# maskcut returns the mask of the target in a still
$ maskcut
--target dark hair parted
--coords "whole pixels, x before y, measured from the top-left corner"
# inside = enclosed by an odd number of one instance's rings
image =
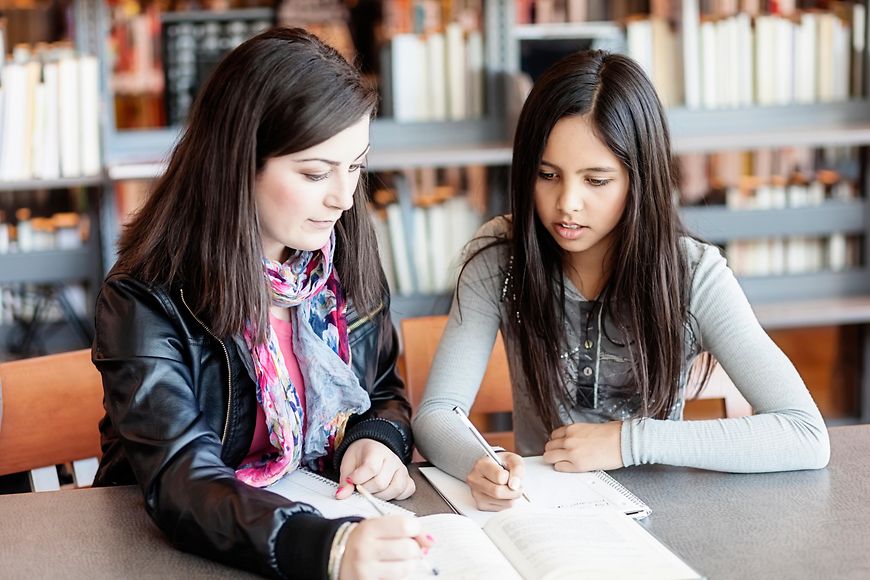
[[[510,191],[512,222],[508,243],[512,257],[511,289],[505,295],[511,315],[507,321],[507,332],[514,334],[521,348],[522,365],[531,398],[544,423],[553,428],[560,424],[557,402],[569,403],[572,398],[558,355],[566,348],[564,334],[565,254],[545,228],[535,210],[534,191],[543,153],[553,126],[565,117],[586,116],[598,137],[626,167],[629,185],[626,208],[614,231],[610,273],[597,305],[610,315],[627,340],[636,384],[643,399],[642,415],[666,418],[678,395],[684,352],[684,334],[688,311],[687,260],[679,240],[683,230],[673,199],[677,181],[666,117],[651,82],[636,63],[625,56],[598,51],[588,51],[566,57],[547,70],[535,84],[521,112],[514,139]]]
[[[226,55],[200,91],[190,113],[188,124],[170,157],[165,174],[157,182],[147,202],[124,231],[119,244],[118,269],[129,272],[146,283],[159,286],[184,286],[186,303],[220,338],[241,332],[249,319],[264,337],[270,302],[261,262],[262,247],[255,200],[255,180],[268,159],[300,151],[323,142],[375,112],[377,92],[363,80],[357,69],[331,48],[304,30],[275,28],[255,36]],[[354,194],[354,207],[343,214],[336,227],[335,267],[347,295],[362,312],[375,307],[382,296],[376,240],[365,202],[363,180]]]

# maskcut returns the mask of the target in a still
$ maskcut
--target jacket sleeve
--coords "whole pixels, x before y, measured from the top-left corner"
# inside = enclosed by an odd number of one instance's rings
[[[195,394],[192,358],[198,351],[191,348],[190,341],[178,339],[183,324],[164,296],[127,277],[112,277],[103,285],[96,306],[96,336],[92,352],[93,362],[102,374],[107,422],[112,425],[143,494],[148,514],[178,548],[266,575],[276,577],[325,578],[328,553],[334,533],[343,520],[327,520],[306,504],[295,503],[268,491],[251,487],[237,480],[233,469],[221,460],[221,436],[208,426]],[[225,388],[221,385],[203,385],[199,388]]]
[[[381,308],[360,332],[364,333],[363,337],[356,341],[357,346],[352,348],[358,375],[362,374],[361,380],[365,380],[365,386],[369,392],[372,404],[368,411],[349,420],[344,439],[334,453],[334,468],[338,472],[344,453],[352,442],[365,438],[373,439],[387,446],[406,464],[410,462],[413,442],[410,425],[411,407],[406,397],[404,383],[397,371],[396,365],[399,353],[399,344],[396,330],[391,319],[389,294],[385,293]],[[368,360],[357,360],[364,356]]]

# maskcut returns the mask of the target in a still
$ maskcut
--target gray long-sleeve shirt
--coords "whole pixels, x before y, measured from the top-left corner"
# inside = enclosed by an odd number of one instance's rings
[[[686,324],[685,367],[702,351],[711,352],[756,412],[750,417],[697,421],[682,421],[686,374],[684,370],[679,399],[666,420],[637,417],[641,402],[631,374],[627,352],[614,324],[566,279],[566,350],[562,355],[567,376],[574,385],[575,405],[560,409],[563,423],[621,420],[621,453],[624,466],[658,463],[732,472],[761,472],[818,468],[826,466],[830,452],[827,430],[820,413],[793,365],[762,329],[731,270],[717,248],[684,237],[691,279],[690,316]],[[469,263],[460,280],[445,332],[435,356],[424,397],[413,422],[414,438],[421,451],[434,465],[463,480],[483,452],[451,411],[455,405],[468,412],[478,391],[498,329],[504,325],[508,315],[503,295],[508,264],[508,247],[502,244],[483,251]],[[541,455],[549,434],[527,395],[518,345],[505,333],[514,404],[513,420],[517,451],[522,455]],[[497,217],[481,227],[478,236],[507,236],[507,220]],[[486,239],[470,243],[469,252],[486,243]]]

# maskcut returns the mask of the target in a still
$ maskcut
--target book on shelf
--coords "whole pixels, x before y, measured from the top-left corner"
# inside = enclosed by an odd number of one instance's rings
[[[59,43],[51,46],[42,46],[33,51],[23,47],[17,47],[12,60],[3,67],[1,84],[3,93],[2,106],[0,113],[0,181],[17,181],[95,176],[101,172],[99,113],[100,106],[98,61],[94,56],[77,54],[67,44]]]
[[[381,188],[374,192],[372,217],[378,237],[379,248],[390,288],[397,295],[445,293],[453,288],[460,264],[462,249],[481,225],[486,211],[486,170],[480,166],[441,170],[441,183],[434,168],[406,170],[400,178],[395,180],[392,188]]]
[[[531,510],[525,511],[511,510],[495,515],[482,527],[469,518],[455,514],[436,514],[419,517],[423,530],[437,539],[425,559],[437,569],[439,578],[455,579],[488,578],[513,579],[539,579],[576,577],[593,578],[637,577],[652,578],[699,578],[698,574],[629,517],[613,509],[589,508],[581,511]],[[266,489],[290,499],[311,504],[327,517],[376,517],[378,512],[356,493],[346,500],[335,500],[337,483],[310,472],[298,469]],[[381,510],[389,514],[414,514],[396,505],[376,500]],[[414,578],[430,577],[431,571],[421,565]]]

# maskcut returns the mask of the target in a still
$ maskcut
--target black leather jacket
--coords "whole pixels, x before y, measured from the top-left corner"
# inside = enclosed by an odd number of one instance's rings
[[[142,488],[147,512],[178,548],[270,576],[301,578],[325,578],[329,547],[341,520],[325,520],[309,505],[292,502],[267,490],[253,488],[235,479],[234,470],[248,453],[253,437],[257,405],[252,358],[241,337],[220,340],[187,308],[182,288],[169,290],[149,287],[125,273],[111,272],[102,286],[96,305],[96,336],[92,353],[93,362],[102,374],[106,415],[100,424],[103,454],[95,485],[138,484]],[[360,316],[349,302],[347,314],[353,369],[372,399],[371,410],[349,421],[344,440],[336,453],[336,467],[348,444],[363,437],[384,443],[407,464],[411,452],[410,408],[395,367],[398,345],[389,314],[389,296],[375,312]]]

